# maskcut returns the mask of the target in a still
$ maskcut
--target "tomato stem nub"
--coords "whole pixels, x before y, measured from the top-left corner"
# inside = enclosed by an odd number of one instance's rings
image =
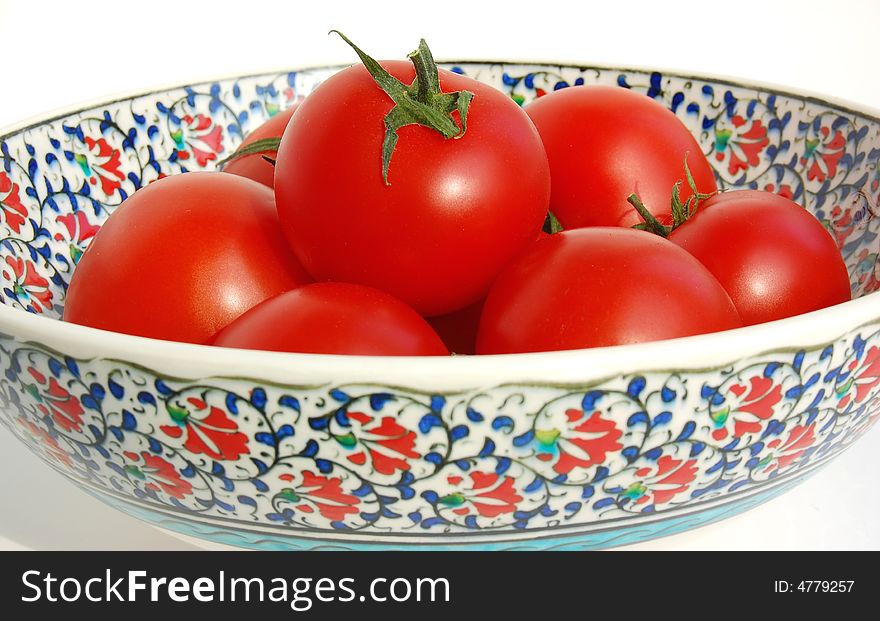
[[[416,76],[411,85],[406,85],[390,74],[374,59],[365,53],[342,33],[336,30],[330,30],[342,38],[356,53],[378,86],[391,98],[395,105],[384,118],[385,130],[382,151],[382,172],[385,185],[389,185],[388,174],[391,159],[398,140],[398,130],[402,127],[415,124],[425,126],[438,132],[446,138],[460,138],[466,133],[468,108],[474,96],[470,91],[441,92],[438,69],[424,38],[420,42],[418,48],[407,56],[415,66]],[[459,112],[460,126],[451,114],[455,111]]]
[[[549,235],[552,235],[561,231],[565,229],[564,228],[555,215],[552,211],[548,211],[545,220],[542,230]]]

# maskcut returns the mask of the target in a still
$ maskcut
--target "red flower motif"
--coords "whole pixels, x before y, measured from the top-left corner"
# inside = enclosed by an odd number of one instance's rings
[[[398,470],[410,470],[410,465],[406,459],[416,459],[421,456],[414,448],[417,436],[414,432],[403,427],[391,416],[382,417],[381,423],[368,426],[376,420],[372,416],[359,412],[349,412],[346,416],[362,424],[356,438],[353,434],[336,438],[342,445],[354,447],[359,443],[366,449],[346,456],[348,460],[358,465],[363,465],[369,457],[376,472],[387,476]]]
[[[296,510],[308,514],[314,513],[316,509],[324,518],[333,521],[343,521],[347,515],[358,513],[359,497],[346,493],[342,488],[342,480],[338,477],[326,477],[307,470],[302,472],[302,480],[296,487],[284,489],[279,496],[284,499],[294,504]],[[279,477],[282,481],[293,482],[297,478],[292,474],[284,474]]]
[[[78,211],[64,215],[60,215],[56,217],[56,222],[64,226],[68,233],[68,237],[65,238],[62,233],[56,233],[54,237],[56,241],[64,241],[65,239],[70,240],[70,250],[72,258],[76,264],[82,256],[84,247],[96,234],[99,231],[100,227],[89,222],[85,212],[81,211]]]
[[[690,485],[696,478],[699,470],[694,459],[676,459],[668,455],[663,455],[657,461],[656,466],[639,468],[635,473],[639,480],[631,484],[621,495],[632,500],[637,505],[649,503],[655,505],[662,505],[671,501],[678,495],[688,491]]]
[[[67,390],[53,377],[47,377],[33,367],[28,367],[28,373],[38,384],[25,386],[26,389],[37,402],[37,409],[46,416],[50,416],[58,426],[68,432],[80,432],[82,428],[84,409],[79,399],[75,397]]]
[[[23,417],[17,417],[17,422],[28,431],[32,438],[41,443],[46,455],[67,468],[72,469],[73,463],[70,457],[52,436],[42,428]]]
[[[729,413],[734,422],[733,432],[735,437],[740,437],[748,433],[758,433],[762,428],[762,421],[768,420],[773,416],[776,406],[782,399],[782,390],[780,385],[775,383],[772,379],[762,376],[756,376],[750,378],[748,387],[741,384],[734,384],[728,389],[732,394],[741,400],[733,407]],[[713,437],[719,441],[725,439],[728,435],[728,430],[723,427],[713,431]],[[715,421],[723,425],[728,421],[728,412]]]
[[[91,185],[96,185],[100,183],[102,191],[105,195],[109,196],[119,189],[124,178],[124,174],[120,170],[120,152],[112,147],[104,138],[94,139],[86,135],[84,141],[88,150],[85,154],[81,153],[74,154],[74,158],[83,171]]]
[[[126,465],[125,470],[131,478],[139,480],[143,483],[144,488],[157,493],[162,492],[181,501],[193,492],[193,487],[189,482],[183,479],[175,466],[163,458],[143,450],[139,455],[133,452],[125,452],[124,456],[134,463]]]
[[[204,454],[214,459],[230,461],[238,459],[241,455],[249,453],[248,436],[238,430],[238,426],[221,408],[210,406],[202,400],[194,397],[185,400],[193,409],[169,404],[167,408],[170,416],[176,424],[160,426],[161,430],[170,437],[177,439],[186,434],[184,447],[192,453]]]
[[[181,118],[181,129],[172,132],[172,137],[176,144],[176,155],[181,160],[189,160],[190,152],[194,156],[199,167],[205,167],[209,161],[217,160],[217,154],[223,152],[222,142],[223,138],[222,127],[214,124],[211,118],[202,114],[198,114],[194,116],[186,115]]]
[[[517,506],[523,499],[517,492],[514,486],[515,480],[510,476],[502,476],[494,472],[487,473],[477,471],[469,473],[470,485],[462,489],[464,478],[457,476],[448,477],[446,481],[460,489],[437,500],[442,505],[452,508],[452,512],[462,516],[469,515],[474,511],[482,517],[492,518],[505,514],[515,513]]]
[[[849,238],[856,229],[856,224],[853,217],[853,210],[836,204],[830,211],[831,223],[831,231],[839,248],[843,248]]]
[[[778,194],[779,195],[790,200],[794,200],[794,191],[790,184],[781,184],[778,188],[774,183],[769,183],[764,185],[764,191]]]
[[[16,234],[20,232],[20,228],[25,221],[27,216],[27,209],[22,203],[20,197],[20,187],[4,172],[0,170],[0,217]]]
[[[2,271],[3,277],[13,286],[6,291],[12,294],[19,303],[31,312],[38,313],[53,309],[53,294],[49,286],[49,281],[38,273],[35,264],[30,260],[19,257],[7,256],[5,262],[7,267]]]
[[[513,513],[517,507],[517,503],[524,499],[516,491],[514,487],[514,479],[509,476],[502,477],[494,472],[490,473],[472,472],[470,476],[472,481],[472,490],[468,497],[471,503],[480,515],[489,518],[508,513]]]
[[[100,226],[91,224],[85,212],[81,211],[78,211],[64,215],[60,215],[55,220],[65,227],[69,235],[68,239],[81,244],[93,238],[100,229]],[[65,238],[60,233],[55,235],[56,240],[60,241]]]
[[[812,161],[806,173],[809,180],[817,180],[823,183],[828,177],[832,178],[836,175],[837,167],[845,152],[846,140],[840,130],[835,130],[833,134],[827,126],[822,126],[819,131],[819,137],[815,139],[806,139],[805,144],[805,152],[800,161],[803,166]]]
[[[747,125],[748,121],[739,115],[735,115],[730,121],[732,128],[716,127],[715,134],[715,156],[717,161],[722,162],[729,154],[728,171],[731,175],[759,164],[761,153],[769,144],[767,129],[760,120],[752,120],[751,124]]]
[[[774,449],[778,447],[778,450],[774,452],[775,463],[770,463],[764,470],[768,472],[777,469],[783,469],[801,457],[815,442],[815,422],[808,425],[796,425],[789,432],[788,437],[783,444],[779,438],[768,443],[768,447]]]
[[[553,468],[558,474],[567,474],[576,468],[587,468],[605,463],[607,453],[619,450],[623,447],[618,441],[623,435],[613,420],[602,418],[601,411],[595,411],[588,415],[584,410],[572,408],[565,412],[569,424],[563,431],[538,429],[535,434],[538,445],[537,458],[543,461],[550,461],[558,453],[558,458]]]
[[[848,366],[850,376],[837,390],[840,400],[838,404],[838,409],[844,409],[853,399],[852,388],[856,389],[854,399],[856,404],[862,404],[880,382],[880,348],[871,347],[866,352],[863,360],[853,359]]]

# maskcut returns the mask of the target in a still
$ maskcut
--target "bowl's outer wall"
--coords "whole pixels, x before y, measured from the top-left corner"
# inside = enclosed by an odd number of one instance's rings
[[[758,341],[747,355],[695,370],[685,361],[669,361],[669,371],[651,365],[603,375],[594,368],[567,376],[565,384],[519,376],[509,383],[472,378],[465,391],[421,379],[418,387],[389,385],[379,364],[356,375],[303,373],[283,381],[180,373],[181,365],[101,352],[87,342],[88,330],[58,341],[39,338],[40,327],[0,313],[0,400],[3,423],[50,464],[84,486],[139,515],[192,524],[244,544],[295,537],[337,545],[454,543],[474,545],[533,537],[587,537],[606,542],[638,525],[643,537],[733,512],[781,489],[825,463],[876,423],[880,375],[880,311],[854,302],[860,317],[839,310],[832,337],[819,345],[808,335],[767,353]],[[0,137],[0,278],[3,304],[48,317],[60,317],[69,274],[101,223],[126,196],[160,176],[212,167],[238,144],[249,129],[317,86],[333,68],[234,79],[147,94],[74,113]],[[850,271],[854,295],[863,296],[878,289],[875,210],[879,193],[880,121],[813,99],[709,80],[614,69],[463,63],[455,69],[496,85],[521,104],[546,91],[581,83],[612,83],[638,90],[666,104],[695,132],[723,187],[758,187],[790,196],[815,214],[836,238]]]

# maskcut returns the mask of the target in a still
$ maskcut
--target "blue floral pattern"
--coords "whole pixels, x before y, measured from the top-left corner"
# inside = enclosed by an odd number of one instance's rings
[[[620,376],[588,386],[504,386],[452,395],[431,395],[374,385],[297,388],[226,378],[216,384],[175,380],[133,365],[101,360],[75,360],[5,338],[0,347],[8,367],[0,386],[0,400],[7,425],[52,464],[85,485],[171,511],[307,530],[453,534],[468,531],[549,530],[599,524],[635,515],[670,511],[782,482],[830,458],[857,439],[880,417],[880,331],[876,326],[821,349],[751,359],[733,368],[700,372]]]

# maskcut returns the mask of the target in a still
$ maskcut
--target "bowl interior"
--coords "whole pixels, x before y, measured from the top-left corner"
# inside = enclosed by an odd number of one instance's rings
[[[67,286],[76,264],[105,219],[135,190],[163,176],[194,170],[209,170],[236,148],[248,131],[290,104],[296,97],[306,95],[339,68],[327,67],[227,79],[150,92],[73,111],[0,133],[0,301],[7,306],[53,318],[62,316]],[[644,93],[670,108],[696,135],[722,188],[758,188],[780,193],[806,206],[835,237],[848,266],[854,298],[880,289],[877,271],[877,212],[880,199],[880,121],[871,114],[809,96],[787,93],[777,89],[676,74],[609,68],[469,62],[444,65],[497,87],[522,104],[555,89],[587,83],[615,84]]]

